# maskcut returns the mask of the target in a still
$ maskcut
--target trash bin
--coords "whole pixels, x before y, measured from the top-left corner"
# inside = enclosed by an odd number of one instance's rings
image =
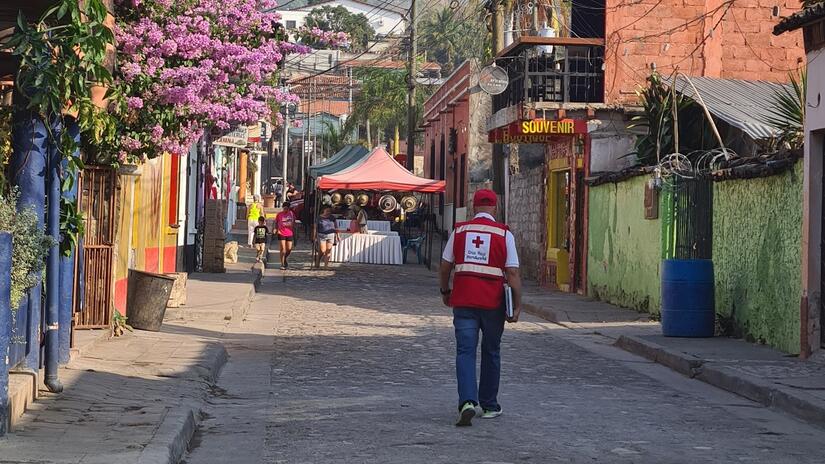
[[[165,275],[146,272],[129,269],[128,274],[128,284],[126,308],[127,323],[137,329],[152,331],[159,331],[164,318],[167,304],[175,282],[175,278]]]
[[[713,264],[711,260],[701,259],[669,259],[663,261],[661,274],[662,284],[661,323],[663,335],[670,337],[713,337],[715,328],[714,279]]]

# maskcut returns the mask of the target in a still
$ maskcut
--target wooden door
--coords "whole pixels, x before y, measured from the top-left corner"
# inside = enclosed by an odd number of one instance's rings
[[[114,305],[113,296],[114,274],[114,246],[116,203],[116,189],[117,173],[113,168],[94,166],[88,166],[83,170],[80,187],[79,208],[85,219],[85,231],[82,250],[79,256],[79,264],[81,268],[78,293],[81,297],[76,300],[75,309],[75,327],[81,329],[109,327]]]

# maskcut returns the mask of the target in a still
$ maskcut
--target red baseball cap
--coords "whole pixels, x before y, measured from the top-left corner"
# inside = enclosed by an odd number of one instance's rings
[[[475,192],[473,199],[473,204],[476,206],[497,206],[497,195],[492,190],[486,189],[482,189]]]

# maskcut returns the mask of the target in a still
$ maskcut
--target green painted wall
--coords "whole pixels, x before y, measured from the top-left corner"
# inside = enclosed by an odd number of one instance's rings
[[[644,186],[651,176],[638,176],[616,184],[610,183],[589,188],[589,229],[587,277],[589,295],[617,305],[653,313],[659,313],[660,298],[661,220],[644,220]]]
[[[713,246],[716,286],[716,308],[719,321],[729,334],[771,345],[789,353],[799,353],[801,278],[802,185],[802,162],[797,162],[795,169],[779,175],[763,178],[717,182],[714,189]]]

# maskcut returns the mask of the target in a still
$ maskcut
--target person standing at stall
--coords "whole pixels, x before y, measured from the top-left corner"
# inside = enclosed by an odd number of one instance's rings
[[[495,221],[497,197],[492,190],[483,189],[476,192],[473,198],[475,216],[471,221],[457,224],[445,247],[439,271],[440,291],[444,304],[453,308],[456,343],[456,369],[459,417],[456,426],[469,426],[476,415],[489,419],[501,416],[502,409],[497,400],[501,368],[500,347],[505,321],[515,323],[519,319],[522,288],[515,239],[505,224]],[[505,282],[512,289],[513,313],[508,319],[505,307]],[[476,353],[479,340],[481,330],[481,370],[478,382],[476,375]],[[454,270],[453,289],[449,287],[450,277]]]
[[[339,236],[336,227],[335,220],[331,213],[332,211],[330,207],[324,207],[314,226],[313,233],[313,241],[318,243],[319,254],[315,264],[317,268],[320,268],[320,264],[323,259],[325,269],[328,268],[331,256],[332,248],[339,240]]]
[[[289,202],[285,202],[283,209],[276,217],[275,221],[278,241],[279,239],[279,252],[281,264],[280,270],[286,270],[288,267],[288,258],[291,253],[293,247],[294,233],[295,215],[291,209]]]

